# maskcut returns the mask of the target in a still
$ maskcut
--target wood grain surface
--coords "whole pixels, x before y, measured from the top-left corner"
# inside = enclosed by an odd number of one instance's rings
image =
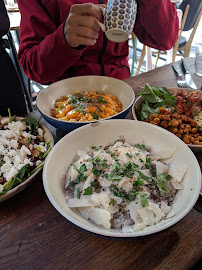
[[[27,188],[22,192],[14,197],[0,204],[0,269],[3,270],[9,269],[14,270],[44,270],[48,269],[55,270],[126,270],[124,269],[145,270],[151,269],[160,270],[164,269],[173,270],[200,269],[201,264],[202,246],[202,213],[194,207],[182,220],[170,228],[156,234],[144,237],[126,239],[102,237],[82,230],[71,223],[58,213],[49,201],[44,191],[41,174],[37,179]],[[175,75],[170,64],[168,65],[126,80],[125,81],[132,86],[135,92],[138,92],[138,86],[144,86],[146,82],[156,86],[177,87]],[[56,141],[61,138],[64,134],[50,126],[43,120],[51,130]],[[194,73],[194,60],[190,58],[185,59],[189,65],[191,73]],[[193,79],[199,89],[202,83],[202,79],[194,74]],[[202,157],[202,153],[196,155],[201,165]],[[201,205],[201,197],[197,203]],[[33,115],[40,115],[36,111]]]

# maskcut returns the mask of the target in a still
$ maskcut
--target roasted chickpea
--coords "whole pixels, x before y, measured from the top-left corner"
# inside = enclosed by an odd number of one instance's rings
[[[183,132],[188,134],[189,133],[189,129],[187,128],[186,127],[183,131]]]
[[[191,129],[191,133],[197,133],[198,129],[194,127],[194,128]]]
[[[184,138],[183,136],[183,142],[187,144],[191,143],[189,142],[191,141],[187,138]]]
[[[178,127],[179,124],[177,120],[172,119],[170,122],[170,125],[173,127]]]
[[[180,124],[179,127],[180,129],[184,129],[186,127],[182,124]]]
[[[179,133],[174,134],[179,138],[182,139],[182,135]]]
[[[176,134],[177,132],[178,134],[178,129],[177,128],[173,128],[172,131],[172,133]]]
[[[168,123],[165,121],[161,121],[160,124],[160,126],[166,129],[168,128]]]
[[[192,121],[190,122],[192,127],[195,127],[197,124],[198,123],[194,120],[190,120]]]
[[[160,114],[162,114],[167,111],[166,110],[164,107],[160,107],[158,111],[159,111]]]
[[[161,120],[157,117],[155,117],[153,121],[156,123],[159,123],[160,121]]]

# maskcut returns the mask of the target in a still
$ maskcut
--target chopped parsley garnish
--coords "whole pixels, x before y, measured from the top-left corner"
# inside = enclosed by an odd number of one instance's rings
[[[100,170],[95,169],[94,168],[93,173],[95,176],[100,176],[100,175],[102,171]]]
[[[75,168],[75,169],[79,174],[76,179],[76,182],[77,184],[85,180],[87,178],[86,175],[85,177],[83,173],[87,170],[85,163],[81,165],[79,169],[74,165],[76,164],[69,164]]]
[[[94,119],[98,120],[99,118],[99,117],[94,111],[93,114],[93,119]]]
[[[83,195],[88,195],[92,194],[92,187],[86,187],[88,188],[84,189],[84,191]]]
[[[140,145],[141,144],[135,144],[134,147],[138,148],[144,151],[146,150],[146,148],[144,144]]]
[[[151,158],[146,157],[146,159],[145,168],[148,169],[150,168],[151,160]]]
[[[113,199],[111,199],[109,203],[109,205],[113,205],[114,207],[115,203],[115,200]]]
[[[139,193],[140,197],[140,200],[142,207],[146,207],[148,205],[148,201],[146,197],[146,194],[142,193]]]
[[[80,191],[79,187],[75,190],[77,190],[77,198],[80,199]]]
[[[167,182],[171,180],[171,176],[166,174],[167,173],[162,173],[160,174],[156,177],[151,178],[156,182],[156,184],[160,192],[165,193],[170,193],[170,191],[166,184]]]
[[[126,156],[130,158],[133,158],[131,157],[133,156],[128,153],[126,153]]]

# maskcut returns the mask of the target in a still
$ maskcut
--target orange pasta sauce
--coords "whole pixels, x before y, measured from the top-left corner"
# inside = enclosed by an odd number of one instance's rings
[[[56,118],[61,120],[72,121],[77,121],[81,122],[86,121],[91,121],[106,118],[114,115],[122,111],[122,103],[115,97],[110,94],[100,91],[85,91],[83,92],[76,92],[65,96],[61,96],[60,98],[55,101],[54,108],[52,111],[52,116]]]

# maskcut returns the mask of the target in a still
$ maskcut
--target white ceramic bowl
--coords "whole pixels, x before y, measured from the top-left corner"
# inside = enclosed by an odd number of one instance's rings
[[[64,216],[68,220],[81,228],[94,233],[106,236],[117,237],[132,237],[148,235],[165,229],[173,225],[182,219],[193,207],[199,195],[201,184],[201,174],[199,165],[196,158],[191,150],[177,137],[164,129],[144,122],[129,120],[109,120],[86,125],[71,132],[61,139],[53,148],[46,160],[43,172],[43,182],[46,193],[50,201],[60,214]],[[123,233],[117,230],[108,230],[93,224],[68,207],[65,198],[65,177],[69,163],[74,162],[77,151],[93,145],[108,144],[115,141],[120,136],[124,136],[126,142],[133,144],[138,143],[153,147],[153,149],[162,149],[169,152],[171,148],[176,149],[174,157],[174,161],[179,161],[187,164],[188,170],[183,181],[184,189],[178,193],[174,201],[172,213],[169,213],[171,217],[163,221],[158,224],[133,233]]]
[[[41,172],[42,168],[43,167],[41,167],[26,180],[22,183],[9,191],[0,197],[0,202],[2,202],[10,198],[19,193],[23,190],[29,185],[30,185],[40,172]],[[50,145],[51,145],[52,148],[54,144],[54,140],[52,135],[50,131],[44,124],[40,124],[40,127],[43,129],[44,133],[44,137],[46,142],[51,141],[52,141]],[[2,117],[1,116],[0,121],[3,119],[10,119],[7,117]],[[22,117],[16,117],[16,120],[20,120],[24,118]]]
[[[48,122],[55,127],[64,131],[64,132],[68,132],[74,129],[93,122],[95,122],[98,120],[92,121],[79,122],[73,121],[66,121],[57,119],[51,116],[51,109],[53,109],[55,101],[62,96],[79,91],[83,92],[84,90],[91,91],[101,91],[106,92],[112,95],[117,97],[123,106],[122,111],[114,116],[106,118],[104,120],[112,118],[125,118],[131,107],[134,101],[135,97],[134,91],[129,85],[122,81],[114,78],[101,76],[80,76],[82,77],[77,77],[65,79],[57,82],[51,85],[42,91],[37,98],[37,106],[39,110],[42,115],[46,120]]]
[[[142,101],[143,100],[141,96],[137,97],[137,98],[132,106],[132,110],[133,118],[136,120],[138,120],[138,115],[137,117],[136,109],[141,109],[141,105]],[[198,90],[186,89],[178,88],[174,88],[176,89],[168,89],[168,91],[172,94],[174,94],[178,92],[185,91],[189,93],[190,92],[195,91],[201,94],[202,96],[202,92]],[[199,145],[187,144],[192,150],[194,152],[202,152],[202,145]]]

